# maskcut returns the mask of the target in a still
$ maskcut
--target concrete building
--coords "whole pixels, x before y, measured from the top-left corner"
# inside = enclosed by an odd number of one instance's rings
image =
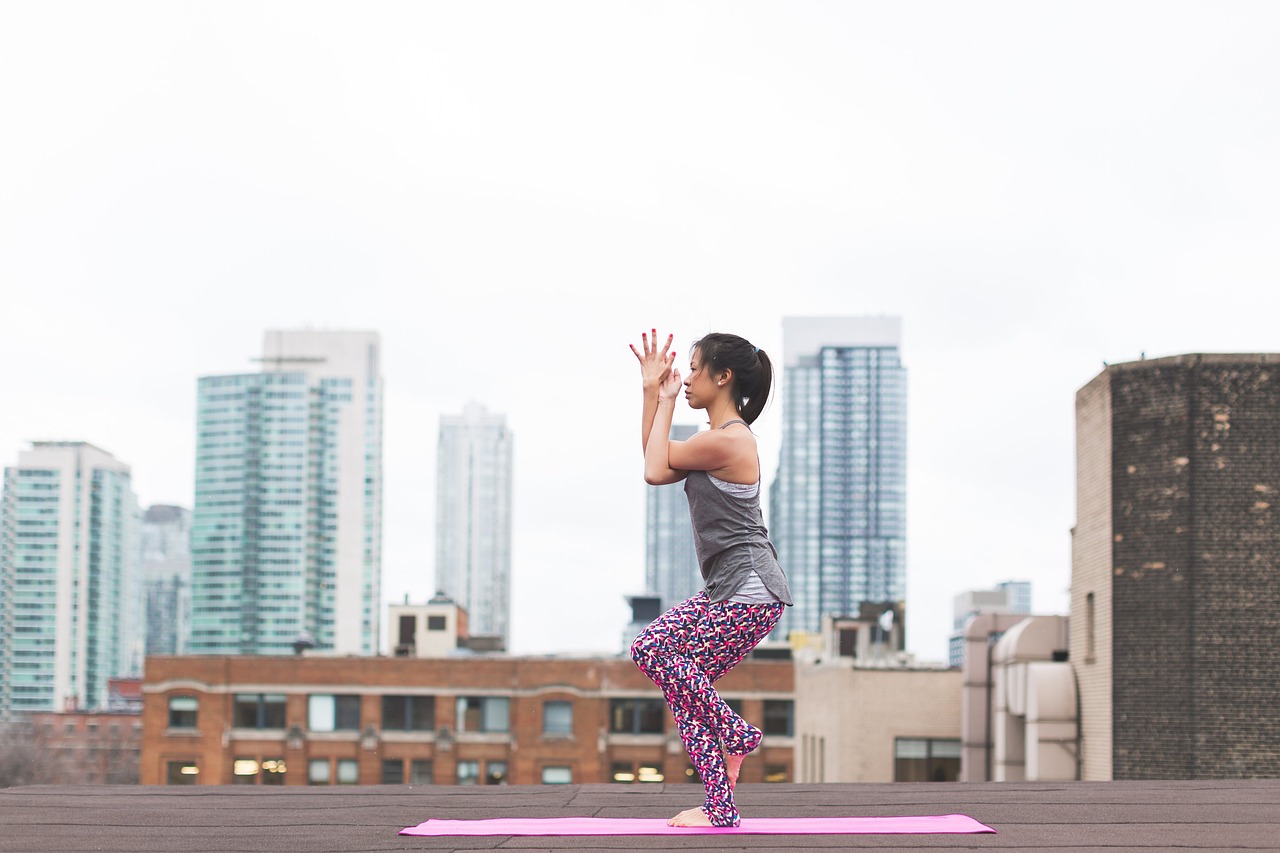
[[[905,597],[906,557],[906,372],[901,362],[901,321],[896,318],[784,318],[783,421],[780,461],[770,497],[770,528],[796,604],[783,618],[780,630],[818,632],[823,617],[856,614],[862,601],[903,602]]]
[[[105,708],[110,678],[135,673],[141,668],[144,638],[141,589],[138,576],[137,511],[129,467],[105,451],[85,442],[41,441],[19,454],[17,465],[5,468],[0,515],[0,696],[0,720],[25,712]]]
[[[1069,781],[1078,779],[1079,736],[1076,686],[1073,671],[1067,660],[1067,617],[985,612],[972,617],[965,623],[963,667],[961,782]]]
[[[997,613],[1030,615],[1031,585],[1026,581],[1006,581],[998,584],[991,590],[969,590],[953,598],[953,632],[949,639],[949,666],[959,667],[963,665],[965,647],[965,625],[972,618],[982,613]]]
[[[1280,602],[1280,354],[1208,355],[1191,354],[1109,366],[1077,392],[1077,514],[1073,537],[1070,654],[1080,693],[1082,779],[1088,780],[1249,778],[1276,776],[1280,763],[1280,656],[1277,652],[1277,618]]]
[[[412,605],[406,598],[404,604],[389,606],[388,645],[396,657],[443,657],[468,649],[469,631],[466,611],[441,592],[424,605]]]
[[[645,593],[659,598],[661,610],[665,610],[687,599],[702,589],[703,584],[694,542],[687,498],[684,492],[684,482],[646,487],[646,556]],[[687,440],[697,432],[696,425],[672,424],[669,438],[679,441]]]
[[[187,508],[167,505],[154,505],[142,513],[140,529],[140,554],[139,563],[146,601],[146,654],[181,654],[186,652],[190,629],[191,589],[191,513]]]
[[[697,781],[660,692],[629,659],[474,656],[435,658],[302,656],[282,657],[151,657],[146,661],[140,777],[142,784],[563,784]],[[763,745],[743,767],[742,783],[793,780],[794,669],[790,661],[747,659],[716,684],[721,694],[766,733]]]
[[[198,387],[196,495],[192,531],[192,623],[190,651],[202,654],[278,654],[288,652],[301,633],[311,636],[318,649],[365,655],[376,653],[381,638],[382,386],[379,337],[376,332],[291,330],[265,332],[261,373],[201,377]]]
[[[441,418],[437,459],[436,588],[456,602],[468,612],[469,634],[499,637],[501,646],[508,647],[510,618],[513,439],[503,415],[489,412],[479,404],[469,403],[461,415],[446,415]]]
[[[881,606],[866,604],[858,617],[826,618],[819,647],[809,646],[798,652],[796,666],[796,782],[824,782],[956,781],[960,770],[960,719],[961,675],[957,670],[916,665],[902,650],[901,612],[890,622]]]

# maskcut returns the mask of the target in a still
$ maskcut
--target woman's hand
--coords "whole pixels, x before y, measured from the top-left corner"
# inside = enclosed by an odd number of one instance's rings
[[[681,379],[679,369],[671,369],[663,380],[659,388],[659,399],[663,401],[674,400],[683,385]]]
[[[642,345],[643,353],[637,350],[633,343],[630,347],[640,363],[643,385],[647,390],[658,389],[664,386],[671,373],[676,354],[669,351],[674,335],[669,335],[665,344],[659,353],[657,345],[656,329],[651,329],[650,335],[642,334]]]

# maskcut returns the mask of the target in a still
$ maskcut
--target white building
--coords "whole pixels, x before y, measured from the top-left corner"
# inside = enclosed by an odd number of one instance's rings
[[[380,371],[380,340],[376,331],[266,331],[261,373],[201,377],[199,381],[196,492],[192,537],[193,571],[191,652],[209,654],[288,654],[301,633],[310,635],[317,649],[342,654],[377,654],[381,638],[382,417],[383,383]]]
[[[470,636],[484,635],[501,637],[503,647],[509,647],[512,504],[512,437],[502,414],[491,413],[477,403],[468,403],[461,415],[443,415],[440,422],[437,468],[436,587],[468,612]]]
[[[4,469],[3,502],[0,506],[0,719],[21,712],[106,708],[108,678],[141,673],[144,632],[141,588],[137,571],[137,507],[128,466],[89,443],[47,441],[19,454],[18,465]]]

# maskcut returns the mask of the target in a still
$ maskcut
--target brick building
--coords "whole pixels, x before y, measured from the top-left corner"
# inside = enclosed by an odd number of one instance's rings
[[[1185,355],[1110,366],[1077,393],[1077,523],[1074,530],[1070,658],[1078,680],[1081,715],[1081,779],[1092,780],[1275,777],[1280,765],[1280,463],[1280,354]]]
[[[697,781],[659,691],[628,658],[507,657],[474,655],[441,658],[212,656],[147,658],[145,678],[140,780],[142,784],[501,784]],[[742,782],[793,780],[794,670],[791,660],[747,660],[716,684],[722,695],[767,734],[761,748],[744,766]]]

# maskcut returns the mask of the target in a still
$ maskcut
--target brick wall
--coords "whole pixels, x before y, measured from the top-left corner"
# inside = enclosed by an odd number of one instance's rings
[[[1274,776],[1280,766],[1280,630],[1280,525],[1276,524],[1280,487],[1280,356],[1189,355],[1110,367],[1112,512],[1113,774],[1116,779],[1180,778],[1184,779]]]

